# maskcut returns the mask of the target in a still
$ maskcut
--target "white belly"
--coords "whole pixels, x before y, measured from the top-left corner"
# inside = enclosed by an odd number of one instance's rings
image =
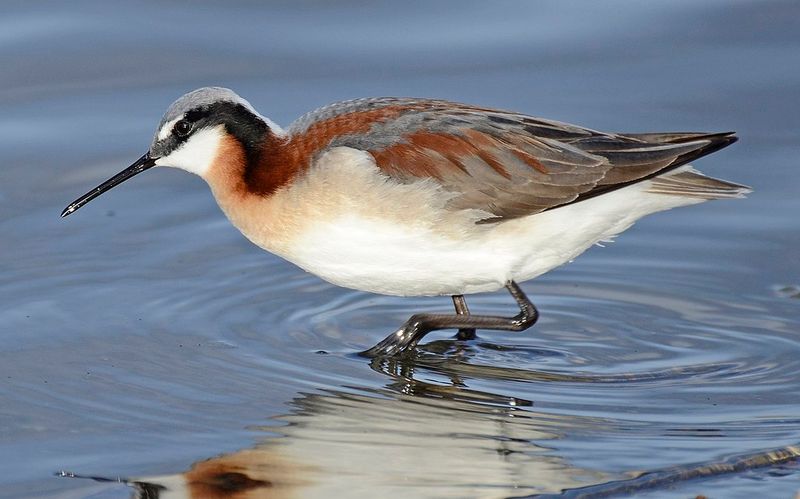
[[[472,232],[460,234],[444,234],[425,226],[395,223],[380,218],[349,214],[315,224],[295,240],[288,259],[308,271],[336,285],[375,293],[404,296],[465,294],[498,290],[509,280],[526,281],[573,259],[597,242],[611,237],[630,227],[638,218],[657,211],[694,203],[698,200],[645,192],[649,182],[643,182],[592,199],[522,218],[491,225],[472,225]]]

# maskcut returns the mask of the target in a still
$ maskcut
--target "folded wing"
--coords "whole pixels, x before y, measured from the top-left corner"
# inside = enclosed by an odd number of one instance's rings
[[[433,179],[452,195],[448,205],[449,209],[478,209],[488,214],[481,222],[490,223],[533,214],[586,199],[646,179],[658,176],[730,144],[737,138],[731,133],[612,134],[515,113],[435,100],[380,98],[344,102],[328,106],[303,117],[290,127],[289,134],[313,137],[317,151],[346,146],[368,151],[385,174],[397,181],[405,183]],[[672,182],[660,184],[663,192],[675,194],[682,191],[714,197],[715,190],[731,190],[735,185],[688,172]]]

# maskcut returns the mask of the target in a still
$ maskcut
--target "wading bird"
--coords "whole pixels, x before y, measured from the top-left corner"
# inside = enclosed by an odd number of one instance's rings
[[[208,183],[218,203],[233,224],[253,243],[336,285],[386,295],[410,296],[451,295],[456,309],[455,315],[421,313],[412,316],[400,329],[364,353],[371,356],[391,356],[413,347],[428,331],[457,328],[461,339],[473,338],[476,329],[523,330],[534,324],[539,314],[518,285],[571,260],[597,242],[610,239],[647,214],[713,199],[743,197],[748,187],[704,176],[687,164],[737,141],[733,133],[607,133],[512,112],[437,100],[406,98],[367,98],[335,103],[303,115],[285,130],[261,115],[246,101],[227,88],[209,87],[193,91],[175,100],[161,120],[148,152],[127,168],[69,205],[61,215],[66,216],[117,184],[155,166],[175,167],[197,174]],[[470,314],[463,295],[496,290],[506,286],[521,310],[511,318]]]

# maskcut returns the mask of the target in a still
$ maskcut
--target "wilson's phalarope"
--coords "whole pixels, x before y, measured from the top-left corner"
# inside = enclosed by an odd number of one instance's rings
[[[214,87],[192,91],[173,102],[162,119],[148,151],[133,164],[69,205],[61,215],[68,215],[112,187],[152,167],[171,166],[195,173],[207,181],[218,203],[233,224],[253,243],[336,285],[390,296],[452,295],[457,314],[416,314],[397,331],[369,350],[366,355],[393,355],[414,346],[429,331],[448,328],[459,329],[460,338],[473,338],[475,329],[524,330],[535,322],[539,313],[516,283],[536,277],[572,259],[597,242],[610,239],[647,214],[713,199],[742,197],[749,188],[709,177],[692,169],[687,163],[737,141],[733,133],[662,133],[628,134],[605,133],[523,114],[437,100],[401,98],[368,98],[330,104],[305,115],[283,130],[231,90]],[[514,318],[470,315],[463,294],[495,291],[506,286],[521,309]]]

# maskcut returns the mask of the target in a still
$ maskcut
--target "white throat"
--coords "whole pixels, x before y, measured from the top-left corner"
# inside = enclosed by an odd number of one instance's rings
[[[157,159],[154,164],[161,166],[179,168],[204,178],[217,155],[224,133],[223,125],[219,125],[212,128],[206,128],[195,133],[177,149],[173,151],[168,155]]]

